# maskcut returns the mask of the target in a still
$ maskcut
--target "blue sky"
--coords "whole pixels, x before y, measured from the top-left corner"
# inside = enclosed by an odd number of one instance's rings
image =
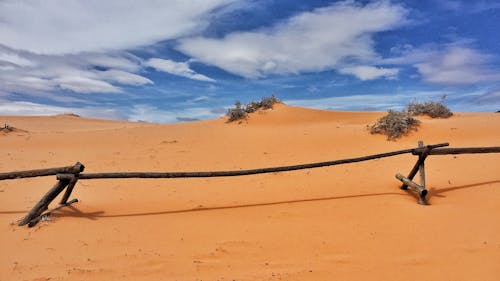
[[[321,109],[340,110],[378,110],[399,109],[411,101],[436,100],[446,94],[446,103],[455,111],[495,111],[500,110],[500,1],[312,1],[248,0],[117,1],[16,1],[0,0],[0,115],[50,115],[70,112],[89,117],[150,121],[166,123],[219,117],[237,100],[247,102],[274,94],[287,104]]]

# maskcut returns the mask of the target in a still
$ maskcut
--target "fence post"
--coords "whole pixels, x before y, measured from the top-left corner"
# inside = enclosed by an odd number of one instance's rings
[[[426,188],[425,179],[425,163],[423,160],[419,167],[420,183],[421,186],[425,188]],[[424,146],[424,142],[422,141],[418,141],[418,146],[419,148],[423,148]]]
[[[18,224],[19,226],[23,226],[42,214],[42,212],[48,209],[48,205],[59,195],[70,182],[69,180],[59,180],[42,198],[28,213],[24,218],[22,218]]]

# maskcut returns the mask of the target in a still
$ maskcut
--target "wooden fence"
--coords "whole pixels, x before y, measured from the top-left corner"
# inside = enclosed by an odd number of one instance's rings
[[[83,173],[85,166],[78,162],[74,165],[70,166],[53,168],[0,173],[0,180],[24,178],[56,175],[57,182],[27,214],[19,221],[18,225],[21,226],[28,224],[29,227],[36,225],[44,216],[48,216],[53,211],[63,207],[68,206],[79,201],[75,199],[68,201],[68,200],[78,180],[121,178],[188,178],[240,176],[290,171],[324,167],[358,162],[394,156],[404,154],[412,154],[419,157],[412,169],[406,177],[399,173],[395,177],[402,182],[401,189],[413,191],[418,195],[420,204],[427,205],[427,201],[426,196],[428,192],[425,186],[425,161],[428,156],[433,155],[463,154],[484,153],[500,153],[500,147],[443,148],[450,144],[444,143],[424,146],[423,142],[420,141],[417,148],[413,148],[353,158],[297,165],[254,169],[248,170],[222,171],[192,172],[122,172],[100,173]],[[57,208],[47,212],[49,204],[65,189],[65,192]],[[419,173],[420,182],[416,183],[412,179]]]

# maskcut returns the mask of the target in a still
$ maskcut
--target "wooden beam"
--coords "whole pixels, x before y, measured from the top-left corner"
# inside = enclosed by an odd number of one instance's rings
[[[83,173],[79,175],[79,179],[94,179],[117,178],[190,178],[213,177],[227,177],[280,172],[331,166],[343,164],[359,162],[410,153],[416,150],[420,150],[417,148],[409,149],[370,155],[361,157],[344,159],[331,161],[306,164],[287,166],[265,168],[245,170],[225,171],[193,172],[116,172],[94,173]],[[69,179],[69,176],[62,173],[57,175],[58,180]],[[427,146],[426,148],[430,148],[448,146],[448,143]]]
[[[53,168],[41,169],[31,170],[19,171],[0,173],[0,180],[13,179],[33,177],[38,177],[42,176],[55,175],[59,173],[66,173],[73,174],[82,172],[85,168],[83,164],[77,162],[75,165],[71,166]]]
[[[72,192],[74,187],[76,184],[78,180],[78,174],[68,174],[72,176],[71,177],[69,181],[69,183],[63,196],[60,202],[60,204],[66,204]]]
[[[500,153],[500,147],[496,146],[498,147],[478,147],[456,148],[439,148],[433,149],[427,154],[432,155],[438,155],[459,154],[467,154],[488,153]],[[419,150],[415,150],[412,154],[417,155],[421,153]]]
[[[403,176],[402,174],[398,173],[395,177],[409,187],[419,195],[419,203],[423,205],[427,205],[426,195],[428,194],[428,191],[422,186],[418,184]]]
[[[425,188],[426,184],[425,183],[425,161],[424,161],[420,164],[419,168],[420,184],[420,185]],[[422,148],[424,147],[424,145],[423,141],[419,141],[418,144],[419,147]]]
[[[408,175],[407,179],[408,178],[411,181],[419,170],[421,165],[425,162],[426,157],[427,158],[429,151],[431,151],[432,148],[428,147],[424,147],[422,151],[419,155],[418,161],[417,161]],[[406,190],[408,186],[407,184],[403,182],[403,184],[400,188],[404,190]]]
[[[17,225],[22,226],[28,223],[33,219],[41,215],[44,211],[48,209],[48,205],[60,194],[69,183],[69,180],[59,180],[42,198],[28,213],[24,218],[23,217]]]

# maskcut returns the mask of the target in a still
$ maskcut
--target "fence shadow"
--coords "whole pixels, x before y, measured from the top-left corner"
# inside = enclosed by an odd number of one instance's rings
[[[447,197],[441,194],[445,193],[449,193],[448,192],[457,190],[466,189],[477,187],[484,185],[500,183],[500,178],[499,180],[495,180],[484,182],[470,184],[458,186],[454,186],[443,188],[435,188],[433,187],[429,188],[428,198],[437,197]]]
[[[152,212],[121,214],[111,214],[107,215],[104,211],[99,211],[88,213],[83,212],[73,206],[57,211],[57,215],[61,217],[77,217],[95,220],[99,218],[129,217],[151,216],[158,215],[164,215],[186,213],[233,209],[259,207],[287,204],[294,204],[310,202],[317,202],[335,200],[355,198],[379,196],[395,195],[398,196],[407,196],[403,193],[391,192],[379,193],[363,194],[340,196],[323,197],[319,198],[313,198],[292,200],[256,203],[244,204],[225,206],[204,207],[200,207],[176,210],[171,210]]]

